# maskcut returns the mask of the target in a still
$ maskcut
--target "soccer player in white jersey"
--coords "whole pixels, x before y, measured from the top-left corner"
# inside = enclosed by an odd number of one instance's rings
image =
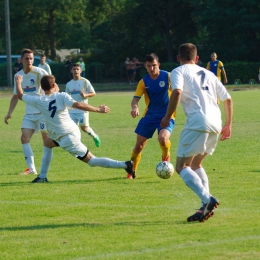
[[[180,100],[187,119],[183,130],[181,133],[178,148],[176,162],[176,170],[189,188],[199,197],[202,203],[201,208],[193,215],[187,218],[187,221],[198,221],[202,222],[213,216],[214,210],[219,204],[218,200],[210,194],[208,177],[202,163],[207,154],[212,155],[216,147],[219,135],[221,135],[220,141],[226,140],[231,137],[231,131],[233,111],[233,104],[230,96],[226,89],[213,73],[197,65],[198,58],[196,46],[190,43],[184,43],[179,48],[179,54],[177,58],[181,65],[171,72],[171,84],[173,90],[165,117],[160,121],[163,128],[168,125],[172,114],[176,109]],[[225,122],[222,128],[221,112],[217,103],[217,99],[224,102]]]
[[[73,76],[73,79],[69,81],[66,85],[65,92],[72,96],[73,99],[79,102],[83,102],[87,104],[88,104],[88,98],[92,97],[96,95],[95,91],[89,80],[86,79],[80,76],[82,71],[80,64],[79,64],[74,63],[71,72]],[[70,108],[69,113],[72,119],[84,132],[93,137],[96,147],[99,147],[101,142],[100,141],[99,137],[93,130],[90,126],[89,123],[89,113],[88,111],[84,111],[77,109],[71,109]]]
[[[40,57],[41,61],[39,65],[37,66],[47,71],[50,76],[52,74],[51,69],[49,65],[49,64],[46,63],[46,55],[44,54],[43,53]]]
[[[23,119],[21,130],[22,131],[21,140],[24,156],[26,161],[27,167],[21,174],[37,174],[37,173],[34,161],[34,155],[30,145],[30,141],[32,136],[35,132],[41,131],[43,141],[48,137],[45,122],[39,110],[31,105],[26,105],[26,110],[25,115]],[[27,95],[34,96],[40,96],[42,92],[40,84],[40,81],[43,76],[48,74],[46,71],[40,68],[33,66],[34,59],[34,55],[32,50],[28,49],[24,49],[21,53],[21,58],[23,65],[23,70],[21,70],[15,75],[22,75],[23,77],[22,87],[24,91]],[[14,90],[7,115],[5,117],[5,123],[8,124],[8,120],[11,116],[17,104],[18,100],[16,89],[16,82],[14,79]],[[47,171],[52,157],[52,149],[44,148],[43,162],[46,162],[42,166],[41,171]]]
[[[106,105],[101,105],[97,108],[83,102],[76,102],[71,96],[64,92],[60,93],[55,91],[56,86],[55,79],[53,75],[44,76],[41,80],[41,86],[45,92],[45,96],[33,96],[24,94],[21,85],[22,79],[22,75],[16,75],[17,94],[19,99],[36,108],[41,112],[45,120],[49,134],[49,138],[46,139],[44,143],[45,147],[49,149],[59,146],[70,153],[75,157],[86,163],[92,167],[98,166],[108,168],[120,168],[124,169],[128,172],[134,174],[133,163],[132,161],[118,161],[107,158],[99,158],[95,157],[81,141],[81,133],[79,128],[71,118],[68,111],[68,108],[80,109],[84,111],[88,111],[102,113],[108,113],[110,109]],[[47,177],[47,172],[42,173],[32,181],[33,183],[44,182],[48,182]]]

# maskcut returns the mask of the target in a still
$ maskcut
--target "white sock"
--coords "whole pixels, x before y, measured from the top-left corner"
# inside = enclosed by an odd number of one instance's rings
[[[90,135],[94,138],[96,138],[97,135],[89,125],[87,128],[87,132],[89,136]]]
[[[195,170],[195,171],[200,178],[204,187],[205,187],[208,192],[209,192],[209,184],[208,177],[204,169],[205,168],[199,168]]]
[[[30,145],[30,143],[24,143],[26,144],[22,144],[23,151],[27,166],[29,169],[36,172],[36,170],[34,162],[34,155]]]
[[[44,146],[44,152],[42,160],[41,168],[39,177],[42,178],[46,178],[47,176],[48,171],[50,166],[50,164],[52,160],[53,154],[53,150],[52,148],[48,148]]]
[[[89,159],[88,165],[92,167],[96,167],[97,166],[107,168],[122,168],[126,169],[127,167],[125,163],[126,162],[113,160],[109,158],[98,158],[93,156],[90,160]]]
[[[184,181],[187,186],[192,189],[195,193],[201,200],[204,204],[208,203],[210,200],[210,195],[209,193],[203,185],[201,180],[196,173],[189,167],[185,167],[180,173],[180,175]]]
[[[195,171],[201,180],[203,185],[208,192],[209,192],[209,184],[208,177],[204,169],[204,168],[201,167],[201,168],[196,169]],[[203,202],[200,203],[202,203],[201,206],[203,206]]]

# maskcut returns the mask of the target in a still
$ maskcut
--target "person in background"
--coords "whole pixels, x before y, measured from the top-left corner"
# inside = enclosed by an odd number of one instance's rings
[[[73,79],[66,84],[65,92],[72,96],[73,99],[79,102],[82,102],[88,104],[88,99],[96,95],[95,91],[89,80],[86,79],[80,76],[81,74],[81,66],[77,63],[73,64],[71,72],[72,72],[73,78]],[[74,108],[74,109],[69,110],[69,113],[72,119],[84,132],[93,137],[96,147],[99,147],[101,143],[99,137],[90,126],[89,123],[89,112],[80,110]]]
[[[39,67],[43,69],[48,72],[49,76],[50,75],[52,74],[51,69],[49,65],[49,64],[46,63],[46,56],[47,55],[43,54],[40,56],[41,62],[38,66]]]
[[[79,61],[76,63],[80,65],[82,72],[81,71],[81,76],[85,78],[86,73],[85,75],[86,67],[86,66],[83,60],[83,58],[79,58]]]
[[[224,86],[212,73],[196,64],[199,58],[197,55],[197,50],[196,46],[190,43],[184,43],[179,48],[179,52],[177,59],[181,66],[178,67],[171,72],[172,93],[167,111],[161,122],[161,128],[166,127],[170,122],[172,113],[177,109],[179,102],[181,102],[186,118],[186,122],[180,136],[176,161],[176,170],[185,183],[199,198],[201,202],[201,208],[194,214],[187,218],[187,222],[198,221],[202,222],[213,216],[214,208],[218,207],[219,202],[216,198],[212,196],[209,190],[209,181],[205,170],[202,165],[203,160],[208,154],[212,155],[217,145],[219,135],[222,135],[220,139],[221,141],[231,138],[231,133],[233,109],[233,105],[231,97]],[[221,111],[217,103],[218,99],[224,103],[225,119],[224,127],[222,127]]]
[[[71,70],[72,68],[73,63],[72,58],[70,55],[65,63],[66,72],[67,78],[67,82],[71,80],[72,78]]]
[[[214,52],[212,52],[211,55],[211,61],[208,62],[206,68],[207,69],[214,73],[221,82],[221,74],[223,78],[223,83],[225,84],[229,83],[228,82],[226,74],[223,63],[219,60],[217,60],[217,54]]]
[[[177,112],[173,111],[168,124],[162,128],[160,125],[161,120],[166,112],[172,91],[170,81],[170,73],[159,68],[160,65],[158,56],[154,53],[150,54],[146,55],[144,65],[148,73],[144,78],[140,80],[137,86],[136,91],[131,103],[131,117],[136,118],[139,114],[138,102],[144,94],[145,104],[146,102],[146,108],[135,130],[137,137],[135,146],[132,152],[131,159],[134,164],[134,170],[136,172],[141,159],[142,152],[147,143],[148,139],[152,138],[153,134],[157,129],[158,135],[158,140],[161,150],[161,161],[170,161],[170,148],[171,146],[170,137],[175,125],[175,116]],[[128,173],[127,178],[130,179],[135,178],[135,174]]]
[[[23,69],[23,65],[21,59],[22,58],[17,58],[17,60],[15,64],[14,65],[14,69],[15,73],[16,73],[21,70]]]
[[[31,138],[35,132],[41,131],[42,138],[44,142],[48,137],[47,131],[44,119],[42,115],[38,109],[26,103],[25,113],[22,124],[21,129],[22,133],[21,140],[24,156],[27,166],[27,167],[24,171],[20,173],[25,175],[30,174],[37,174],[37,173],[34,161],[34,155],[30,143]],[[32,50],[28,49],[24,49],[21,53],[21,60],[23,64],[23,69],[18,72],[15,76],[20,75],[24,78],[22,85],[23,90],[27,95],[36,96],[40,96],[43,94],[41,89],[40,80],[43,76],[49,74],[45,70],[38,67],[33,66],[34,59],[34,55]],[[11,100],[8,112],[4,120],[6,124],[7,124],[18,102],[18,96],[16,90],[16,82],[14,79],[14,89],[13,96]],[[52,149],[44,148],[43,162],[42,165],[41,172],[48,170],[52,157]],[[59,90],[57,86],[56,91]]]
[[[46,123],[50,137],[45,140],[44,145],[47,149],[51,149],[55,147],[60,147],[70,153],[76,158],[92,167],[100,166],[98,167],[123,169],[133,174],[133,162],[129,161],[118,161],[108,158],[101,158],[95,157],[81,141],[81,133],[78,127],[69,116],[68,108],[71,108],[100,113],[109,113],[110,109],[106,105],[101,105],[98,107],[94,107],[82,102],[77,102],[65,92],[56,92],[55,76],[51,75],[44,76],[41,80],[41,85],[45,93],[44,96],[24,94],[21,84],[23,80],[23,75],[16,75],[15,79],[18,98],[41,112],[46,122]],[[44,183],[48,182],[47,176],[47,172],[44,172],[34,179],[31,183]]]
[[[131,62],[129,57],[126,57],[125,64],[127,77],[130,84],[131,86],[132,82],[131,80],[132,76],[132,62]]]

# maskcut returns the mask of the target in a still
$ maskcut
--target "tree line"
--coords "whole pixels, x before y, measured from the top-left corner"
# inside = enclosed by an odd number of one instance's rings
[[[204,63],[210,59],[210,53],[214,51],[224,63],[236,61],[258,62],[260,55],[260,1],[232,0],[79,0],[75,1],[69,0],[25,0],[21,1],[13,0],[10,3],[11,44],[12,54],[19,54],[22,48],[41,49],[51,58],[57,59],[56,50],[64,48],[78,48],[85,51],[87,62],[97,61],[106,64],[111,64],[111,68],[124,61],[126,57],[138,57],[141,61],[147,53],[156,52],[163,62],[175,62],[179,44],[186,42],[191,42],[197,45],[200,58]],[[0,49],[5,51],[5,11],[4,0],[0,0],[0,27],[1,31],[0,40]]]

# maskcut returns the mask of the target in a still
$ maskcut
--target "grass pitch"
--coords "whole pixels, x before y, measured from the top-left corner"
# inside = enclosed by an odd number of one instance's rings
[[[116,169],[92,168],[76,159],[60,148],[56,148],[48,177],[50,183],[38,184],[29,183],[36,176],[18,176],[19,172],[26,168],[20,142],[20,128],[24,110],[24,103],[19,102],[8,125],[0,124],[0,174],[1,196],[0,259],[56,259],[177,259],[204,260],[256,259],[260,259],[260,222],[259,218],[260,208],[259,200],[260,194],[259,140],[260,124],[259,116],[260,106],[260,90],[230,92],[234,102],[234,118],[232,139],[219,143],[213,156],[206,158],[204,165],[210,180],[211,193],[220,200],[220,206],[215,212],[214,217],[203,223],[188,223],[185,219],[199,207],[199,200],[176,173],[169,180],[161,180],[155,173],[155,167],[160,160],[161,154],[156,135],[147,143],[135,180],[125,180],[125,171]],[[110,107],[111,111],[109,115],[91,113],[89,122],[101,139],[101,146],[97,149],[89,136],[82,134],[82,140],[96,156],[124,160],[129,160],[136,138],[134,130],[139,118],[132,119],[130,115],[130,104],[133,92],[100,93],[90,100],[90,104],[97,105],[104,103]],[[179,106],[175,129],[171,138],[171,162],[175,165],[175,155],[180,132],[185,121],[181,107]],[[39,173],[43,148],[40,134],[34,134],[31,144],[35,155],[35,162]],[[11,96],[2,91],[0,95],[1,119],[6,115]],[[142,111],[144,107],[142,99],[140,105]]]

